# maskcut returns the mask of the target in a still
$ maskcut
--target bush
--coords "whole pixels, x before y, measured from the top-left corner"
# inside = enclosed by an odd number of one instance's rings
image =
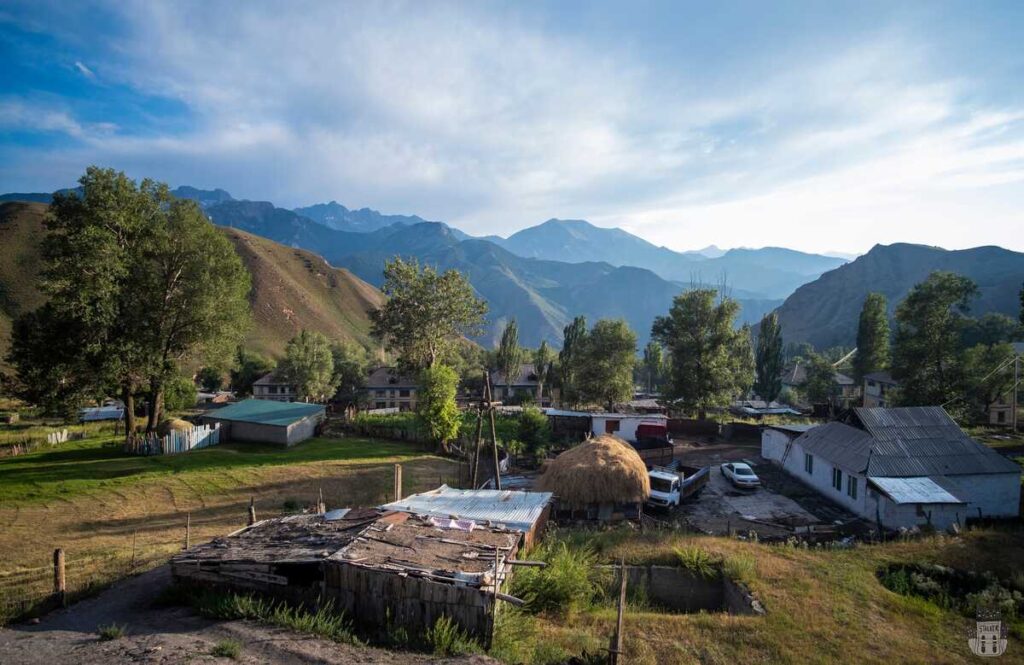
[[[756,578],[756,563],[754,557],[747,555],[735,555],[726,558],[722,563],[722,571],[725,576],[733,580],[747,582],[749,582]]]
[[[119,639],[123,637],[125,633],[125,626],[119,625],[115,623],[110,623],[112,624],[98,626],[97,630],[100,641],[110,641]]]
[[[548,565],[543,568],[528,568],[518,571],[513,579],[512,594],[526,601],[526,608],[533,613],[549,612],[563,616],[570,616],[590,606],[603,591],[607,572],[596,567],[597,557],[593,550],[586,548],[570,548],[565,542],[555,542],[537,547],[530,558],[545,561]]]
[[[443,657],[464,655],[472,653],[479,653],[481,649],[478,643],[473,640],[452,620],[447,616],[439,617],[433,627],[427,630],[425,636],[426,643],[432,650],[434,655]]]
[[[721,561],[717,559],[705,550],[701,548],[692,546],[686,546],[675,550],[680,566],[705,579],[712,579],[718,576],[721,572]]]
[[[524,444],[526,451],[535,456],[542,456],[550,445],[551,435],[551,429],[548,418],[539,409],[530,407],[524,409],[519,419],[517,439]]]
[[[232,639],[228,639],[217,643],[211,650],[211,655],[218,657],[225,657],[233,660],[237,660],[241,654],[241,644],[237,641]]]

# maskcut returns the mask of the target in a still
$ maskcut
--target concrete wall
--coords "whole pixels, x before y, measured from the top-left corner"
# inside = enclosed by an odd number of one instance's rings
[[[732,614],[756,614],[764,612],[750,593],[733,581],[721,575],[708,579],[697,575],[682,567],[652,565],[648,566],[627,566],[627,595],[631,588],[635,594],[642,588],[648,601],[664,608],[684,613],[694,613],[702,611],[725,612]],[[618,592],[618,581],[616,571],[613,591]]]
[[[641,416],[626,414],[612,414],[606,415],[592,415],[591,422],[592,433],[596,436],[606,434],[606,424],[608,420],[619,420],[619,430],[611,434],[626,441],[636,441],[636,434],[639,424],[655,424],[667,427],[667,419],[647,416]]]
[[[945,479],[952,488],[954,494],[967,502],[967,509],[970,513],[969,517],[978,517],[979,508],[983,517],[1014,517],[1019,516],[1021,491],[1021,481],[1019,473],[996,474],[953,476],[946,476]]]
[[[789,443],[794,437],[781,431],[769,428],[765,428],[762,432],[761,439],[761,458],[780,464],[786,448]]]
[[[289,446],[297,444],[314,436],[316,428],[320,422],[324,419],[323,413],[311,415],[305,418],[288,426],[286,436],[286,442]]]

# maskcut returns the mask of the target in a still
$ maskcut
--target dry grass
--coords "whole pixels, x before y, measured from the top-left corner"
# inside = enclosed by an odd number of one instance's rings
[[[640,610],[626,614],[626,646],[629,663],[828,663],[852,660],[870,663],[965,663],[973,660],[965,639],[969,620],[916,599],[900,596],[885,589],[874,576],[879,567],[893,561],[928,561],[975,570],[991,570],[1004,577],[1024,567],[1020,554],[1024,541],[1024,531],[1018,530],[976,530],[956,539],[944,536],[845,550],[808,549],[750,543],[726,538],[698,537],[667,534],[565,534],[567,539],[595,547],[608,562],[624,559],[628,563],[672,563],[676,550],[696,546],[726,560],[744,558],[754,561],[747,582],[768,609],[765,617],[732,616],[724,614],[671,614]],[[615,620],[614,609],[607,605],[580,614],[569,626],[556,619],[541,619],[536,638],[569,653],[578,653],[580,644],[607,642]],[[1012,630],[1010,648],[1001,662],[1024,662],[1024,646],[1018,625]]]
[[[636,451],[627,443],[610,435],[603,435],[584,442],[562,453],[549,464],[536,486],[536,490],[553,492],[561,503],[576,506],[605,502],[627,503],[644,501],[650,494],[650,483],[646,466]]]

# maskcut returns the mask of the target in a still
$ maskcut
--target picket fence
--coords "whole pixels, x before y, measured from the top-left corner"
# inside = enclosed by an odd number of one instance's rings
[[[126,453],[137,455],[161,455],[182,453],[219,444],[220,440],[220,424],[196,426],[189,430],[172,430],[166,435],[162,437],[154,433],[136,435],[123,447]]]
[[[69,439],[69,433],[67,429],[55,431],[47,433],[47,440],[48,444],[53,445],[60,443],[66,443]]]

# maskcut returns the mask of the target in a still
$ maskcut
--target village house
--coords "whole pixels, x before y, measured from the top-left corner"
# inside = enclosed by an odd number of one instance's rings
[[[551,396],[548,386],[544,385],[544,395],[539,394],[542,384],[533,363],[524,363],[509,386],[504,374],[497,370],[490,372],[490,378],[494,400],[509,403],[519,402],[525,400],[545,407],[551,405]]]
[[[297,398],[297,392],[294,386],[286,382],[274,371],[265,375],[253,383],[252,395],[254,399],[284,402],[294,402]]]
[[[854,405],[859,398],[860,394],[859,387],[854,379],[837,371],[833,375],[830,398],[835,406],[846,409]],[[784,371],[782,378],[782,386],[800,394],[807,380],[807,366],[803,361],[798,360]]]
[[[862,390],[863,397],[862,406],[868,408],[880,407],[884,408],[892,405],[892,395],[899,385],[888,371],[881,371],[864,374]]]
[[[967,436],[941,407],[909,407],[905,408],[855,408],[844,422],[832,422],[802,431],[791,426],[766,428],[762,437],[762,457],[779,465],[788,473],[859,516],[890,529],[928,525],[943,529],[955,523],[962,526],[966,519],[978,517],[1015,517],[1019,515],[1021,469],[1015,463]]]
[[[378,367],[371,371],[362,389],[364,402],[372,409],[396,409],[403,412],[416,409],[418,385],[415,379],[398,372],[397,368],[391,367]]]

